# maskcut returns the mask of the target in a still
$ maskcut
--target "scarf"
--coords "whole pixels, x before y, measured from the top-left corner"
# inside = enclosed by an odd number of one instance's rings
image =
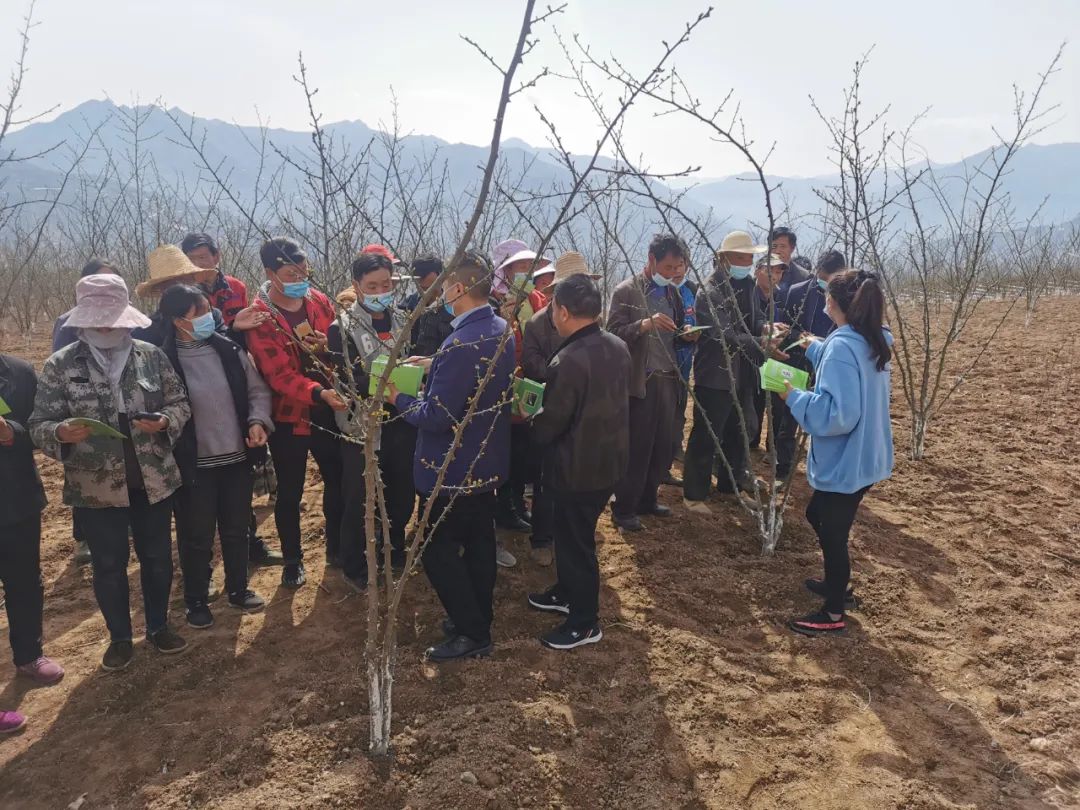
[[[126,408],[121,389],[121,380],[132,350],[133,341],[130,329],[124,329],[105,334],[89,329],[79,329],[79,337],[90,349],[92,355],[109,383],[118,412],[125,413]]]

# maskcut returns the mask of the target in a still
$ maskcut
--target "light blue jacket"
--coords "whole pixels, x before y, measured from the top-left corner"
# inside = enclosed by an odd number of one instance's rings
[[[894,460],[893,442],[890,418],[890,363],[882,371],[878,371],[867,341],[849,325],[838,329],[825,340],[811,343],[805,354],[815,368],[816,382],[813,391],[792,391],[787,398],[787,404],[796,421],[811,437],[807,466],[807,479],[814,490],[850,494],[890,477]],[[891,348],[893,335],[884,329],[886,338]]]

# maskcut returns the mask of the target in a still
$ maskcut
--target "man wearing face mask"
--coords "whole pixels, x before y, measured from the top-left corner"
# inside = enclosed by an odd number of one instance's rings
[[[630,457],[626,473],[616,488],[612,522],[623,531],[642,531],[640,515],[669,517],[671,509],[657,502],[658,487],[672,460],[675,414],[680,384],[675,339],[684,329],[685,313],[681,295],[675,281],[684,275],[689,253],[684,241],[670,233],[654,236],[649,248],[648,262],[642,274],[633,276],[617,285],[612,294],[607,325],[608,330],[627,344],[631,354],[631,374],[629,383]]]
[[[792,332],[792,343],[799,335],[807,333],[823,338],[832,332],[835,325],[825,312],[825,293],[829,279],[847,266],[846,258],[839,250],[830,250],[820,256],[815,267],[815,277],[793,286],[787,291],[784,301],[784,310]],[[797,359],[800,367],[810,369],[809,360],[803,364],[804,352],[799,348],[793,356],[793,362]]]
[[[563,651],[602,640],[598,618],[599,598],[599,573],[595,543],[595,526],[616,484],[623,478],[629,456],[629,388],[631,360],[625,342],[602,330],[597,320],[601,312],[601,295],[594,282],[586,274],[576,274],[557,282],[550,309],[553,323],[563,343],[547,367],[543,408],[532,422],[535,441],[544,448],[545,494],[552,504],[557,582],[547,590],[527,597],[532,608],[567,616],[562,625],[541,637],[542,645]]]
[[[356,391],[364,398],[368,396],[370,363],[379,356],[389,354],[405,328],[406,313],[394,305],[394,266],[387,253],[365,250],[352,263],[351,271],[357,300],[328,330],[329,349],[340,370],[348,358]],[[382,561],[381,539],[388,534],[391,545],[391,566],[399,572],[405,564],[405,530],[415,504],[412,466],[416,440],[416,429],[401,418],[391,403],[385,403],[387,414],[381,426],[377,440],[379,472],[382,479],[389,526],[381,526],[379,556]],[[352,402],[348,410],[335,413],[337,426],[348,440],[342,442],[344,512],[341,535],[343,577],[348,585],[358,592],[366,591],[368,584],[368,563],[366,555],[365,512],[366,505],[365,456],[364,411]],[[398,357],[408,358],[410,347],[406,343]],[[343,371],[339,370],[339,377],[345,379]]]
[[[758,384],[757,371],[767,355],[777,348],[782,338],[771,340],[762,334],[768,324],[757,302],[755,280],[752,276],[754,256],[766,252],[767,246],[754,244],[749,234],[743,231],[733,231],[724,238],[714,260],[715,271],[698,293],[695,309],[698,324],[710,327],[699,342],[694,362],[695,396],[696,406],[684,464],[684,504],[690,512],[705,514],[711,512],[704,501],[711,490],[712,476],[717,449],[714,435],[722,440],[720,450],[727,463],[721,464],[718,487],[720,493],[735,494],[733,484],[743,491],[753,491],[746,455],[747,435],[754,436],[753,392]]]
[[[333,412],[346,411],[347,404],[333,387],[326,333],[335,317],[335,309],[327,296],[311,287],[307,257],[294,240],[278,237],[264,243],[259,253],[268,280],[251,307],[272,316],[248,334],[247,344],[256,366],[271,389],[274,427],[269,443],[278,481],[275,520],[284,559],[282,585],[297,588],[306,582],[300,531],[300,507],[305,481],[308,452],[314,457],[324,482],[323,502],[327,563],[332,566],[340,565],[340,529],[343,515],[341,450]]]

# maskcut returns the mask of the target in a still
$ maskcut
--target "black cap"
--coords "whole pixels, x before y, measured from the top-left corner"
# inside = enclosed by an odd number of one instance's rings
[[[275,271],[286,265],[301,265],[307,260],[307,256],[295,241],[284,237],[278,237],[269,240],[263,244],[260,250],[260,258],[264,268]]]
[[[200,247],[207,247],[212,253],[216,255],[220,253],[216,240],[210,235],[206,233],[189,233],[184,238],[180,244],[180,248],[186,255]]]

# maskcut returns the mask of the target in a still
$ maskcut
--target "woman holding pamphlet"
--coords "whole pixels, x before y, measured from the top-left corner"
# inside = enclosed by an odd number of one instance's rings
[[[805,513],[819,540],[824,555],[824,580],[810,579],[805,583],[808,590],[826,599],[821,610],[789,622],[790,629],[805,635],[841,634],[845,629],[845,609],[855,604],[854,594],[848,586],[850,575],[848,537],[860,502],[872,485],[890,477],[893,465],[893,448],[889,409],[892,334],[883,325],[884,297],[876,274],[847,269],[832,276],[826,288],[825,311],[838,327],[824,340],[810,334],[803,338],[807,358],[814,367],[816,382],[813,391],[799,390],[788,382],[782,394],[794,419],[810,437],[806,476],[814,492]]]

